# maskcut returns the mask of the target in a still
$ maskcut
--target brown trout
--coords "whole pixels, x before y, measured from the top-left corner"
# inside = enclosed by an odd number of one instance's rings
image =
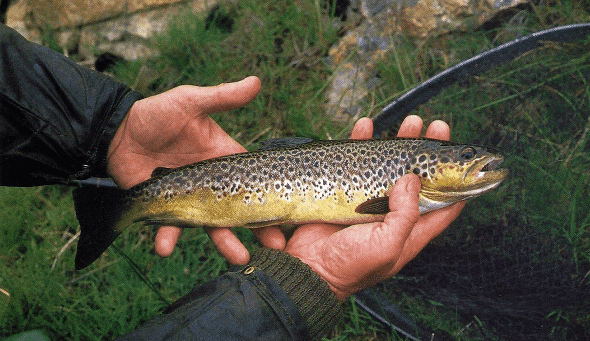
[[[498,186],[507,174],[507,169],[496,169],[504,157],[483,147],[426,139],[353,140],[315,141],[292,139],[278,147],[268,147],[257,151],[237,154],[206,160],[171,170],[167,169],[156,169],[152,178],[127,190],[83,187],[74,191],[76,213],[81,226],[81,234],[75,262],[76,269],[84,268],[100,256],[123,230],[135,222],[184,227],[233,227],[242,226],[253,228],[276,225],[322,222],[351,224],[380,221],[388,211],[388,194],[396,181],[406,173],[416,173],[421,179],[422,186],[419,196],[420,213],[424,213],[444,207],[456,202],[478,196]]]

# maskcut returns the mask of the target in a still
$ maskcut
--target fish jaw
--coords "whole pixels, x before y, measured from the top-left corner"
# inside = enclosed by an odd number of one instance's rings
[[[508,174],[508,169],[496,169],[503,162],[503,157],[498,155],[489,155],[465,169],[461,180],[449,186],[438,188],[432,186],[428,179],[422,179],[423,185],[419,197],[420,214],[436,210],[450,205],[457,202],[480,196],[489,191],[499,186]]]

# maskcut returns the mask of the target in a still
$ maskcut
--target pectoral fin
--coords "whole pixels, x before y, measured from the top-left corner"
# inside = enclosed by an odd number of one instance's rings
[[[384,197],[379,197],[367,200],[355,208],[355,212],[363,214],[385,214],[389,212],[389,197],[388,196]]]

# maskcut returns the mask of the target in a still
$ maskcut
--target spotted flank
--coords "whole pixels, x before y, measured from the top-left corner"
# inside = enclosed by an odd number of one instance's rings
[[[406,173],[415,173],[421,178],[420,211],[424,213],[479,195],[495,187],[505,178],[508,171],[496,168],[503,157],[482,147],[425,139],[310,141],[306,139],[288,139],[266,144],[261,150],[207,160],[172,170],[156,169],[152,178],[126,191],[105,191],[95,188],[79,188],[74,194],[77,215],[82,228],[76,261],[76,268],[82,268],[90,264],[109,246],[119,233],[134,222],[185,227],[209,226],[214,227],[246,226],[252,228],[281,224],[297,224],[311,222],[327,222],[349,224],[381,220],[388,211],[388,194],[396,181]]]

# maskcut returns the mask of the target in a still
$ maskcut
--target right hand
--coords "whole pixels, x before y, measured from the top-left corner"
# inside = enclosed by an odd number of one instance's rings
[[[419,214],[418,195],[421,185],[418,176],[409,173],[397,181],[389,196],[389,212],[382,222],[355,225],[345,228],[339,225],[329,224],[307,224],[299,227],[288,242],[285,251],[306,263],[326,281],[339,300],[343,300],[355,292],[363,289],[394,275],[420,252],[432,239],[438,235],[457,217],[466,203],[462,202],[422,215]],[[404,120],[397,137],[419,137],[423,122],[418,116],[409,116]],[[426,132],[426,137],[447,140],[450,136],[450,129],[443,121],[434,121]],[[360,139],[371,137],[372,132],[372,122],[366,120],[357,123],[352,137]]]

